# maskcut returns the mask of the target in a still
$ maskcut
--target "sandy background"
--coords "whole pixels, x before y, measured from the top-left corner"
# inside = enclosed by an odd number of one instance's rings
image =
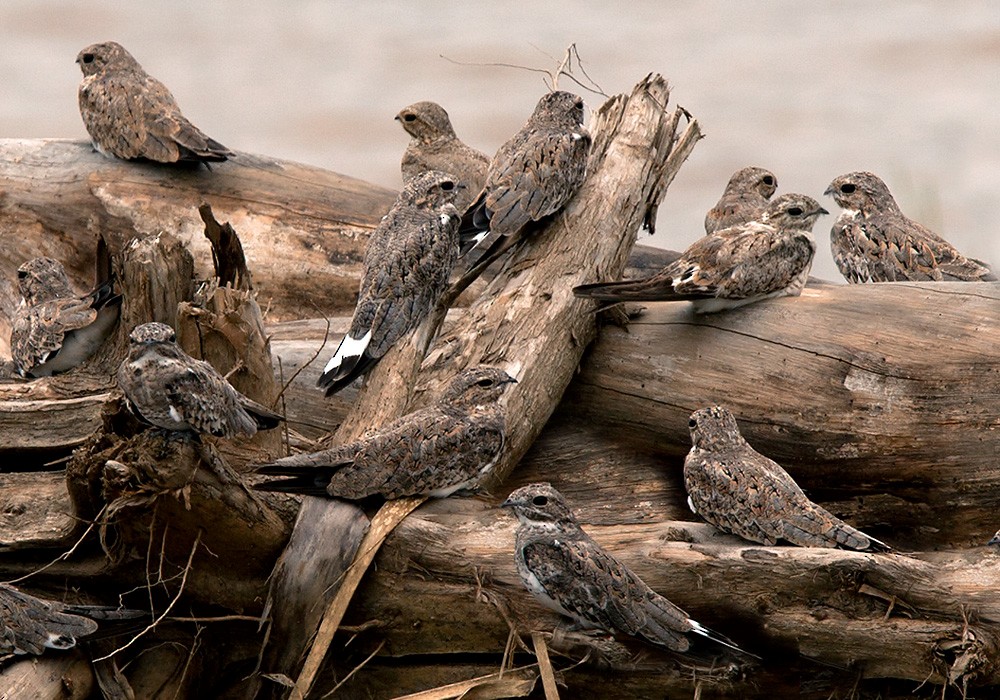
[[[801,191],[816,197],[836,215],[837,207],[821,194],[833,177],[851,170],[870,169],[886,179],[905,212],[941,232],[967,253],[1000,264],[996,214],[1000,207],[1000,7],[988,1],[814,3],[791,0],[764,3],[631,1],[627,3],[593,2],[327,2],[319,0],[174,0],[170,3],[48,0],[5,0],[0,6],[0,137],[86,137],[76,106],[77,52],[89,43],[113,38],[127,47],[149,71],[170,87],[188,117],[216,139],[233,148],[304,161],[392,187],[399,185],[398,162],[408,139],[391,117],[405,104],[428,98],[444,104],[463,139],[490,154],[523,123],[544,88],[538,76],[505,68],[456,66],[439,57],[476,62],[499,61],[544,67],[571,42],[576,42],[591,74],[609,94],[626,90],[650,70],[670,79],[674,99],[699,118],[706,135],[672,187],[661,210],[654,244],[681,249],[701,235],[704,212],[715,202],[732,170],[753,163],[776,171],[781,191]],[[839,280],[829,252],[827,233],[834,217],[826,217],[815,228],[820,247],[813,273]],[[583,94],[590,105],[600,104],[600,96]]]

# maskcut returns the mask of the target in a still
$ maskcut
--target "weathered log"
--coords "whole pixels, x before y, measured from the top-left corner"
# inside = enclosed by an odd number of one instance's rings
[[[95,683],[94,675],[84,655],[77,650],[40,659],[30,658],[21,659],[3,668],[1,684],[4,698],[31,698],[35,700],[84,700],[90,697]]]
[[[612,98],[596,112],[591,128],[594,144],[584,185],[567,207],[513,256],[448,335],[438,340],[421,369],[419,395],[411,402],[406,388],[420,357],[420,340],[393,349],[394,358],[385,357],[370,375],[358,405],[338,432],[338,439],[348,438],[437,397],[455,371],[482,362],[501,366],[520,381],[506,396],[507,436],[504,455],[493,479],[499,484],[537,437],[573,374],[585,347],[596,333],[596,325],[584,302],[571,296],[571,286],[600,277],[618,275],[624,268],[637,231],[656,196],[661,196],[700,136],[696,121],[680,129],[682,110],[666,111],[669,92],[663,78],[651,76],[638,84],[631,95]],[[270,644],[281,650],[281,665],[265,665],[265,670],[296,678],[299,660],[292,652],[306,649],[320,622],[319,610],[302,611],[301,599],[329,601],[344,573],[340,549],[326,561],[315,557],[314,541],[343,542],[341,519],[331,516],[350,507],[306,499],[289,544],[276,569],[273,588],[275,631]],[[316,661],[312,658],[292,696],[303,697],[310,684]],[[406,512],[407,504],[390,504],[384,512]],[[394,386],[392,394],[376,393],[375,387]],[[312,573],[304,583],[301,571],[307,565]]]

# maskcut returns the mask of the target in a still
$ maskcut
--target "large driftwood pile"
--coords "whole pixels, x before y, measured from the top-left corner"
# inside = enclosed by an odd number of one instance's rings
[[[685,305],[652,305],[626,327],[606,326],[595,343],[597,316],[570,288],[623,270],[638,226],[663,193],[699,136],[697,125],[668,109],[666,85],[654,77],[595,113],[589,181],[564,214],[449,317],[421,368],[419,348],[403,346],[386,357],[363,387],[325,400],[313,383],[348,321],[365,237],[391,202],[391,193],[319,170],[242,155],[208,173],[114,163],[70,142],[3,142],[0,262],[0,338],[8,339],[16,266],[41,253],[64,259],[82,289],[96,269],[113,267],[127,293],[121,326],[106,347],[80,369],[62,377],[0,385],[0,576],[38,594],[149,607],[162,618],[155,630],[89,670],[81,654],[52,655],[8,667],[0,677],[0,696],[87,697],[96,686],[108,697],[279,697],[298,692],[286,686],[318,670],[326,647],[314,635],[368,526],[364,512],[323,500],[307,499],[296,521],[297,501],[251,490],[243,466],[264,455],[347,437],[430,400],[456,369],[479,361],[518,367],[521,380],[507,402],[510,447],[490,496],[429,501],[401,520],[377,554],[349,603],[309,698],[334,689],[343,697],[511,697],[542,693],[533,647],[546,643],[565,697],[721,696],[890,697],[951,692],[991,698],[1000,687],[1000,554],[981,546],[999,525],[1000,288],[992,284],[810,285],[800,298],[772,301],[716,316],[694,317]],[[568,631],[523,590],[512,565],[514,520],[494,507],[513,487],[548,479],[565,493],[585,528],[661,593],[764,658],[759,664],[713,668],[628,640],[591,639]],[[697,521],[686,508],[680,473],[690,411],[716,401],[734,409],[751,444],[781,462],[817,501],[907,554],[884,555],[749,545]],[[132,324],[153,319],[171,321],[187,351],[210,360],[248,395],[287,413],[288,431],[247,442],[192,444],[139,430],[123,410],[110,379]],[[198,207],[205,202],[241,235],[256,292],[195,284],[213,269]],[[126,645],[127,637],[86,650],[97,658]],[[372,530],[415,504],[380,511]]]

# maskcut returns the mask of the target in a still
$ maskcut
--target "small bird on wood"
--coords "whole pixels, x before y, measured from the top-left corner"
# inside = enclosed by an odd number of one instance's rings
[[[799,194],[785,194],[772,201],[758,220],[709,234],[695,242],[676,260],[651,278],[581,285],[572,289],[577,296],[616,303],[626,301],[692,301],[695,313],[713,313],[776,297],[799,295],[807,280],[816,248],[811,229],[819,216],[828,213],[812,198]]]
[[[365,252],[359,297],[350,328],[317,382],[328,396],[342,389],[371,368],[396,342],[419,325],[433,310],[447,288],[450,274],[458,258],[459,248],[458,231],[460,216],[453,202],[462,188],[451,175],[436,171],[429,171],[413,179],[403,187],[392,207],[372,234]]]
[[[17,372],[23,377],[43,377],[67,371],[81,364],[97,351],[110,334],[119,317],[122,297],[113,293],[113,280],[109,279],[89,294],[79,297],[73,290],[62,264],[53,258],[39,257],[24,263],[18,270],[18,282],[23,301],[15,313],[11,333],[12,358]]]
[[[257,473],[290,477],[256,485],[258,489],[358,500],[374,496],[390,499],[419,495],[444,498],[459,490],[472,488],[493,468],[502,454],[506,422],[499,402],[507,386],[515,380],[501,369],[480,366],[459,372],[438,402],[397,419],[369,433],[362,439],[316,453],[296,455],[258,466]]]
[[[41,655],[47,649],[69,649],[74,647],[78,641],[115,634],[121,627],[121,622],[150,616],[147,612],[102,606],[74,605],[42,599],[22,592],[10,585],[0,583],[0,661],[19,655]],[[134,626],[126,623],[125,627]]]
[[[742,653],[746,653],[730,640],[693,620],[681,609],[654,591],[626,566],[604,550],[581,529],[560,493],[548,483],[535,483],[514,490],[500,506],[511,508],[520,522],[515,539],[515,563],[522,582],[542,605],[572,619],[582,627],[629,634],[678,652],[687,652],[691,645],[691,635],[697,635]]]
[[[993,281],[997,279],[986,263],[962,255],[955,247],[933,232],[903,214],[886,185],[880,178],[869,172],[852,172],[834,179],[825,193],[833,198],[844,210],[831,229],[831,246],[836,266],[850,283],[905,281]]]
[[[809,499],[781,466],[753,449],[741,435],[734,415],[721,405],[697,410],[690,415],[689,426],[693,445],[684,462],[684,481],[691,510],[716,527],[750,541],[772,546],[781,540],[800,546],[836,548],[875,552],[891,552],[888,545],[852,527]]]
[[[765,210],[769,201],[777,189],[777,179],[773,173],[765,169],[757,167],[746,167],[733,174],[728,183],[722,196],[717,203],[706,215],[704,224],[706,233],[711,234],[724,229],[758,220]]]
[[[208,363],[192,358],[177,345],[174,330],[165,324],[154,322],[136,326],[131,333],[129,352],[117,371],[118,384],[135,413],[146,422],[169,431],[190,432],[228,438],[238,435],[252,436],[260,429],[276,428],[283,418],[240,393]]]
[[[426,171],[435,170],[450,174],[464,187],[456,197],[455,207],[463,213],[483,187],[490,159],[483,153],[467,145],[457,137],[446,111],[435,102],[422,101],[410,105],[401,110],[395,118],[412,138],[403,155],[401,169],[404,184]]]
[[[484,259],[514,245],[528,225],[559,212],[578,190],[584,181],[592,137],[583,126],[584,102],[579,96],[563,91],[554,91],[543,96],[525,125],[499,149],[490,162],[484,188],[463,216],[461,232],[463,255],[492,233],[498,237]]]
[[[84,74],[78,92],[81,115],[96,150],[103,154],[127,160],[145,160],[167,163],[187,162],[191,163],[224,161],[234,154],[229,149],[203,133],[183,116],[172,94],[161,82],[147,74],[136,60],[117,42],[104,42],[88,46],[79,53],[76,60]]]

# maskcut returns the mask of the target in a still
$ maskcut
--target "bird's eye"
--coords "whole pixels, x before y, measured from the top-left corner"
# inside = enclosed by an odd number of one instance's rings
[[[18,270],[17,275],[19,279],[24,279],[28,276],[28,272],[25,270]]]
[[[489,387],[493,385],[493,380],[489,378],[485,378],[478,381],[476,385],[483,387]]]
[[[584,105],[584,104],[583,100],[577,100],[574,104],[575,108],[579,109],[583,109]]]
[[[86,64],[92,63],[95,59],[95,55],[91,53],[85,53],[82,57],[82,62]]]
[[[788,214],[792,216],[801,216],[803,213],[803,209],[799,207],[792,207],[787,210]]]
[[[454,189],[455,185],[453,181],[445,181],[441,182],[440,186],[442,190],[447,191]]]
[[[769,175],[762,177],[762,181],[765,185],[770,186],[774,185],[774,178]]]
[[[840,191],[845,194],[850,194],[856,192],[856,187],[854,184],[846,183],[840,186]]]
[[[697,420],[693,418],[691,418],[688,423],[689,427],[693,429],[697,426]]]
[[[415,121],[416,117],[416,115],[411,113],[408,113],[403,116],[404,121],[409,122]]]
[[[543,507],[547,505],[548,499],[546,496],[539,495],[532,499],[532,504],[538,506]]]

